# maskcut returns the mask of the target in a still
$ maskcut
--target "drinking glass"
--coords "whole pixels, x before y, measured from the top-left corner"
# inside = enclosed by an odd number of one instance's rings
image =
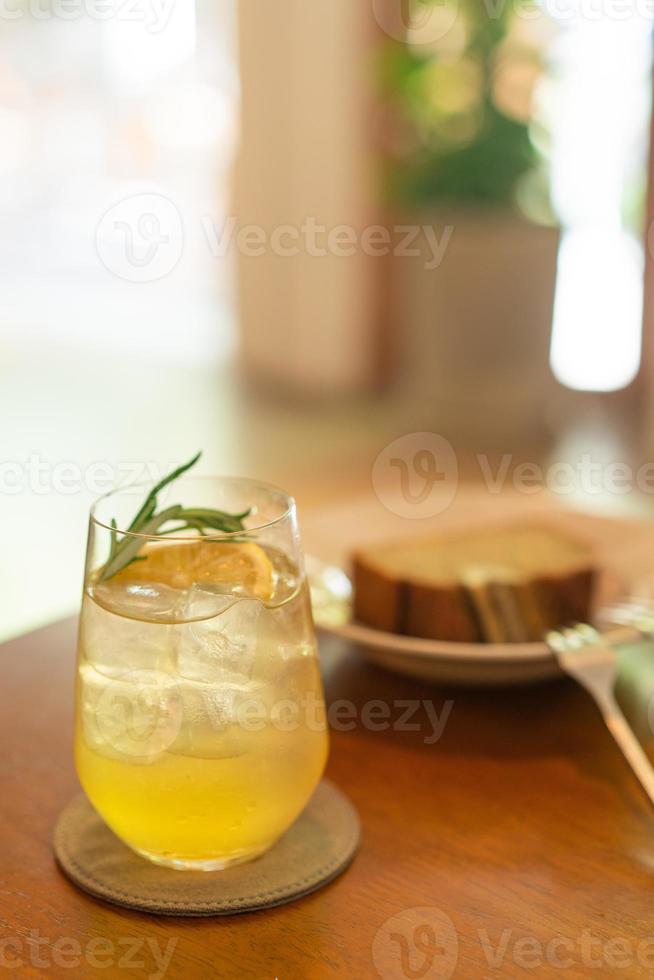
[[[232,513],[249,512],[240,531],[203,534],[198,532],[139,534],[126,530],[148,488],[118,490],[100,499],[91,511],[78,650],[75,739],[77,773],[88,799],[115,834],[142,856],[170,868],[217,870],[262,854],[289,828],[309,799],[323,772],[328,748],[323,697],[308,590],[304,573],[293,498],[271,486],[244,479],[186,477],[165,490],[167,498],[193,508],[210,507]],[[128,565],[112,560],[118,542],[131,559]]]

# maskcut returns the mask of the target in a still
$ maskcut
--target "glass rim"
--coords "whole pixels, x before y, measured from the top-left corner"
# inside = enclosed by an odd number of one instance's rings
[[[273,519],[241,530],[225,531],[203,534],[149,534],[138,531],[123,530],[99,519],[96,512],[100,504],[108,499],[126,491],[142,489],[146,491],[154,487],[150,482],[137,482],[114,488],[95,499],[90,508],[89,520],[91,524],[122,536],[152,541],[196,542],[200,540],[228,540],[261,531],[278,525],[292,517],[296,509],[296,502],[294,497],[286,491],[274,484],[254,478],[229,476],[195,475],[191,474],[182,476],[175,486],[180,486],[187,482],[196,481],[241,484],[280,496],[284,505],[283,513]]]

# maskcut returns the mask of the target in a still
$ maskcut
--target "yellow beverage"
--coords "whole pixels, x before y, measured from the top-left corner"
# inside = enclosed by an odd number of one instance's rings
[[[306,586],[287,558],[254,545],[231,545],[245,588],[227,593],[219,582],[222,572],[234,576],[234,556],[215,543],[205,565],[206,549],[200,552],[189,580],[173,571],[190,565],[179,545],[162,546],[154,563],[145,560],[100,586],[91,584],[84,597],[79,642],[75,747],[77,771],[86,795],[112,830],[135,850],[156,861],[175,867],[219,868],[255,856],[273,844],[301,812],[321,776],[326,761],[327,739],[322,693]]]

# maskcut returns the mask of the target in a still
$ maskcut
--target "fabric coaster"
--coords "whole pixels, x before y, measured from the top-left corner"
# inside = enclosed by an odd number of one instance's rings
[[[157,914],[199,916],[222,915],[261,909],[286,903],[308,894],[334,879],[351,863],[359,844],[360,828],[358,817],[352,803],[330,782],[323,779],[303,812],[292,826],[272,848],[257,859],[216,872],[182,871],[162,867],[140,857],[123,843],[104,823],[83,794],[73,799],[62,812],[55,827],[53,840],[56,859],[65,874],[84,891],[117,905]]]

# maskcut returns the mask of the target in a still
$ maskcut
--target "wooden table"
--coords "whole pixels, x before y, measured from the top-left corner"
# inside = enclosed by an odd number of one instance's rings
[[[82,894],[57,870],[49,839],[57,814],[77,788],[70,754],[75,622],[67,620],[0,647],[1,800],[0,813],[0,968],[0,976],[161,976],[165,973],[168,978],[366,978],[523,976],[530,969],[539,977],[650,976],[654,973],[654,815],[587,698],[569,682],[503,692],[436,689],[384,673],[336,642],[323,643],[322,654],[328,701],[348,700],[354,709],[340,709],[338,728],[353,710],[358,718],[350,731],[334,731],[328,775],[351,796],[361,815],[364,841],[353,867],[328,887],[292,905],[258,913],[208,921],[148,916],[121,910]],[[441,740],[433,742],[433,716],[422,705],[409,720],[418,730],[397,731],[404,702],[430,702],[442,721],[449,700],[454,701]],[[373,732],[361,722],[364,703],[375,699],[389,704],[393,727]]]

